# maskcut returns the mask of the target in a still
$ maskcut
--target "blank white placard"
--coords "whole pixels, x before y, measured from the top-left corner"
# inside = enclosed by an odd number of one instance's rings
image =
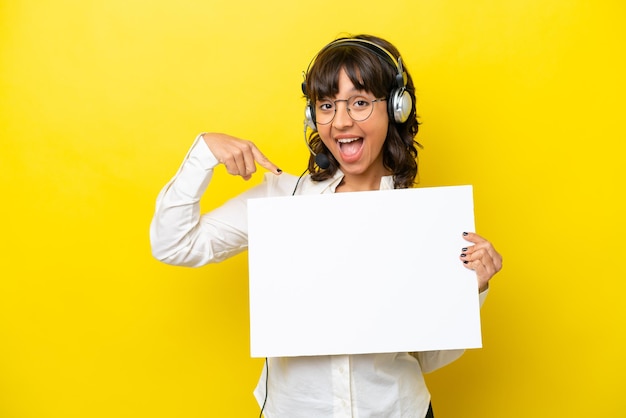
[[[252,199],[248,201],[249,239],[249,277],[251,357],[273,357],[418,351],[481,347],[481,336],[477,283],[473,272],[463,267],[458,258],[462,248],[472,244],[462,239],[462,231],[474,231],[472,186],[441,187]]]

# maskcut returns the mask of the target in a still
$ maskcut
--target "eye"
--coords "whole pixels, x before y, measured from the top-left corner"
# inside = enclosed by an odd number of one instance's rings
[[[364,98],[361,97],[353,99],[352,105],[351,107],[355,109],[362,109],[366,108],[370,106],[371,102]]]
[[[334,109],[334,105],[332,102],[328,101],[320,101],[317,106],[318,110],[324,112],[332,111]]]

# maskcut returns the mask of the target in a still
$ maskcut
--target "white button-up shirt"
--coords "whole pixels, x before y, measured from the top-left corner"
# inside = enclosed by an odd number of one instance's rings
[[[450,350],[413,353],[398,353],[270,358],[262,373],[254,393],[267,418],[424,418],[431,398],[422,375],[452,362],[462,354],[464,350]],[[213,176],[213,168],[219,163],[199,135],[177,173],[159,194],[150,230],[153,255],[158,259],[169,264],[185,266],[198,266],[221,261],[247,249],[247,200],[257,197],[292,195],[298,179],[286,173],[279,176],[267,173],[263,183],[230,200],[220,207],[201,216],[199,202]],[[322,182],[314,182],[306,175],[298,184],[296,194],[313,194],[334,193],[343,176],[339,170],[333,178]],[[380,189],[393,189],[393,178],[389,176],[381,178]],[[480,294],[480,304],[484,301],[487,291]]]

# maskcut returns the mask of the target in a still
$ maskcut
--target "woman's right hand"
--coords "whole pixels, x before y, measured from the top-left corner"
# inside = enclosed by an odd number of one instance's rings
[[[280,169],[268,159],[264,155],[251,141],[240,139],[229,135],[217,133],[206,133],[202,135],[205,142],[213,154],[220,163],[224,164],[229,174],[241,176],[245,180],[249,180],[256,171],[256,163],[277,175],[283,173]]]

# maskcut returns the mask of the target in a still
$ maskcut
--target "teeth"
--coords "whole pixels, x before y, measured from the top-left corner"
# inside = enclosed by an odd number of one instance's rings
[[[344,144],[356,141],[360,138],[344,138],[342,139],[338,139],[337,142]]]

